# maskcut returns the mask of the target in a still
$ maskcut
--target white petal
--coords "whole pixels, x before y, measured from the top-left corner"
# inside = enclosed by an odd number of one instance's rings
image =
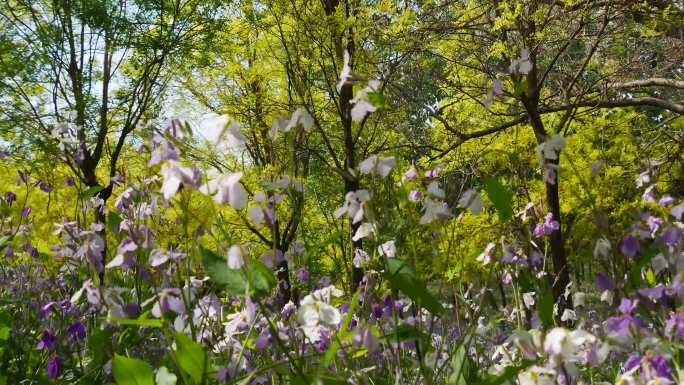
[[[262,222],[264,218],[264,214],[263,211],[260,206],[251,206],[248,211],[248,216],[249,214],[251,220],[258,226]]]
[[[373,112],[377,110],[377,109],[373,104],[366,100],[359,100],[354,106],[351,111],[351,116],[353,121],[359,121],[363,119],[369,112]]]
[[[105,268],[109,268],[118,267],[124,264],[124,256],[121,254],[119,254],[115,256],[115,258],[110,261],[105,267]]]
[[[427,187],[428,192],[435,197],[443,199],[445,196],[445,191],[440,188],[438,182],[436,181],[432,181]]]
[[[239,122],[234,121],[227,127],[227,134],[229,145],[236,148],[244,145],[246,141],[246,138],[242,132],[241,133]]]
[[[227,264],[229,268],[234,269],[240,269],[244,265],[243,254],[241,248],[237,245],[233,245],[229,250]]]
[[[324,323],[328,325],[335,326],[339,324],[341,320],[341,316],[339,311],[334,307],[328,304],[324,303],[320,303],[319,314],[320,318],[320,322]]]
[[[364,223],[360,225],[355,234],[352,238],[353,241],[358,241],[358,240],[366,237],[372,233],[373,233],[373,226],[369,223]]]

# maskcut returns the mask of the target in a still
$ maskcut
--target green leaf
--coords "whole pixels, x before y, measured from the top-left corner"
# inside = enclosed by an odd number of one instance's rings
[[[257,261],[252,262],[251,270],[248,270],[248,274],[250,286],[255,296],[258,297],[270,295],[271,291],[277,285],[277,280],[270,268],[269,268],[261,262]]]
[[[433,314],[438,315],[444,312],[444,309],[440,302],[436,299],[418,279],[414,270],[407,263],[395,258],[387,259],[387,267],[384,274],[387,280],[389,281],[393,288],[399,290],[407,296],[419,306],[424,308]]]
[[[104,189],[104,187],[99,185],[95,186],[93,186],[89,188],[81,193],[81,198],[91,198]]]
[[[7,235],[0,237],[0,250],[2,250],[8,245],[12,238],[11,236]]]
[[[156,319],[148,319],[150,312],[148,311],[142,314],[136,319],[127,319],[116,317],[111,317],[107,320],[116,322],[121,325],[125,325],[147,327],[162,327],[163,325],[162,320]]]
[[[5,341],[9,339],[11,331],[11,328],[7,326],[3,325],[0,325],[0,340],[4,340]]]
[[[512,193],[503,185],[499,179],[495,178],[490,178],[485,181],[485,190],[489,198],[492,202],[497,211],[498,216],[502,222],[508,220],[513,217],[512,200]]]
[[[199,383],[201,381],[206,370],[206,354],[203,346],[200,344],[194,341],[188,336],[182,333],[174,332],[173,334],[176,345],[176,354],[180,368],[191,376],[195,382]]]
[[[505,368],[501,374],[497,376],[489,375],[482,380],[473,384],[477,385],[501,385],[507,383],[515,383],[514,378],[516,378],[519,373],[524,370],[532,364],[530,363],[526,363],[519,366],[509,366]]]
[[[400,324],[388,333],[384,335],[381,339],[389,343],[395,342],[414,341],[418,341],[425,340],[429,337],[425,333],[419,330],[415,327],[407,324]]]
[[[642,282],[642,271],[644,267],[648,265],[651,261],[658,253],[658,249],[655,243],[652,243],[638,259],[632,267],[628,276],[628,279],[625,285],[625,289],[630,290],[635,289],[640,287]]]
[[[109,231],[113,233],[116,228],[123,220],[119,214],[115,212],[109,212],[107,216],[107,227]]]
[[[546,328],[552,327],[554,324],[553,314],[554,308],[554,300],[553,295],[550,289],[544,285],[540,290],[539,298],[537,302],[537,312],[538,316],[542,323]]]
[[[200,245],[199,249],[202,257],[204,269],[210,277],[212,281],[223,288],[228,294],[235,295],[243,295],[248,287],[248,281],[244,274],[241,270],[236,270],[228,268],[226,260],[212,251],[207,249]]]
[[[385,109],[389,106],[388,105],[386,97],[379,92],[370,92],[366,94],[370,103],[379,110]]]
[[[477,365],[473,361],[466,353],[466,348],[462,343],[451,358],[450,364],[452,369],[452,374],[448,380],[448,385],[468,385],[477,380]]]
[[[100,367],[106,363],[109,357],[107,352],[111,351],[112,337],[112,333],[111,329],[107,328],[105,329],[94,329],[90,334],[88,338],[88,345],[89,349],[92,353],[92,359],[88,366],[91,368],[95,368]]]
[[[520,81],[520,82],[516,84],[513,95],[515,97],[519,97],[526,91],[527,85],[527,79],[525,78]]]
[[[147,362],[137,359],[121,356],[117,354],[114,357],[112,365],[112,373],[117,384],[120,385],[154,385],[153,374],[152,368],[150,366]]]

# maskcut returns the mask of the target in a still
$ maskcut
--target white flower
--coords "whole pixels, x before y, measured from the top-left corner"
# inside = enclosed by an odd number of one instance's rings
[[[570,330],[563,328],[555,328],[547,333],[544,342],[544,349],[549,355],[550,359],[558,363],[565,362],[577,362],[582,358],[583,348],[586,344],[592,344],[596,342],[596,337],[582,330]]]
[[[229,203],[234,209],[242,209],[246,207],[247,203],[247,193],[244,187],[239,182],[242,176],[241,172],[220,175],[199,188],[200,192],[209,195],[214,195],[214,200],[221,204]]]
[[[520,52],[520,56],[518,59],[514,59],[511,63],[509,67],[509,72],[511,73],[528,74],[532,68],[532,64],[529,58],[529,52],[527,48],[521,48]]]
[[[343,206],[334,211],[334,217],[338,218],[346,213],[352,221],[352,223],[357,223],[363,219],[365,202],[370,201],[370,193],[366,190],[356,190],[358,191],[348,192],[345,197],[345,202]]]
[[[476,260],[480,262],[484,265],[491,263],[492,257],[492,252],[495,246],[495,244],[491,242],[489,243],[488,243],[485,249],[476,259]]]
[[[350,58],[349,52],[346,49],[343,54],[343,67],[339,77],[339,80],[336,86],[337,91],[339,92],[344,84],[352,80],[353,77],[351,72],[351,68],[349,64]]]
[[[313,342],[320,340],[320,331],[321,327],[336,327],[341,321],[341,315],[338,309],[329,304],[331,296],[341,296],[342,292],[331,285],[325,288],[318,290],[311,294],[306,296],[301,302],[297,314],[297,320],[307,338]]]
[[[229,250],[227,264],[230,269],[241,269],[244,264],[243,254],[242,249],[239,245],[233,245]]]
[[[378,109],[369,101],[365,99],[359,101],[355,103],[353,109],[352,107],[351,114],[352,120],[357,121],[363,120],[364,117],[370,112],[374,112]]]
[[[459,201],[459,205],[463,208],[470,209],[473,214],[479,214],[483,205],[484,205],[484,201],[480,195],[477,191],[473,189],[468,189],[470,190],[465,191]]]
[[[162,194],[166,200],[171,199],[176,193],[180,187],[181,183],[186,186],[196,186],[199,181],[199,171],[195,168],[181,166],[177,161],[169,160],[163,164],[160,171],[163,178],[163,183],[161,189]]]
[[[374,155],[372,155],[366,159],[359,164],[359,170],[361,174],[366,174],[379,175],[382,177],[386,177],[390,172],[394,166],[395,166],[396,162],[394,157],[385,157]]]
[[[264,214],[263,210],[260,206],[256,205],[251,207],[248,210],[248,214],[251,220],[258,226],[262,222],[264,218]]]
[[[354,105],[351,111],[351,116],[353,120],[358,121],[362,120],[366,115],[367,113],[376,111],[377,109],[369,100],[367,96],[368,92],[375,92],[381,83],[377,80],[371,80],[366,87],[359,91],[351,101]]]
[[[374,228],[373,228],[372,224],[366,222],[366,223],[361,224],[352,238],[353,241],[357,241],[368,236],[374,232]]]
[[[540,164],[544,164],[544,159],[553,160],[557,159],[560,152],[565,146],[565,138],[558,134],[554,134],[545,142],[540,144],[537,148]]]
[[[600,299],[601,301],[611,305],[613,302],[614,295],[612,290],[606,290],[602,292]]]
[[[425,212],[420,220],[420,224],[425,224],[430,223],[435,220],[441,220],[450,217],[451,213],[446,203],[442,201],[434,201],[431,199],[426,197],[424,201],[425,208]]]
[[[314,122],[313,118],[304,107],[300,107],[293,113],[288,123],[283,129],[283,131],[288,132],[292,128],[299,124],[307,131],[313,126]]]
[[[530,309],[534,306],[535,302],[535,292],[525,292],[527,293],[523,293],[523,301],[526,308]]]
[[[362,267],[364,263],[365,263],[369,260],[369,256],[364,250],[360,249],[355,249],[354,253],[353,264],[354,267],[358,268]]]
[[[594,257],[609,257],[611,253],[611,242],[604,237],[600,237],[596,242],[593,253]]]
[[[668,260],[665,257],[662,253],[658,253],[651,262],[651,264],[653,268],[656,275],[660,273],[662,271],[668,268],[669,264]]]
[[[571,320],[575,321],[577,318],[575,311],[570,309],[564,309],[564,311],[561,317],[561,321],[564,322]]]
[[[436,181],[432,181],[427,187],[427,191],[433,196],[444,200],[445,194],[444,190],[439,187],[439,183]]]
[[[396,248],[394,239],[386,242],[379,246],[378,247],[378,251],[379,255],[388,257],[389,258],[394,258],[396,255]]]
[[[518,374],[518,385],[556,385],[556,371],[551,369],[544,368],[539,366],[533,366]]]
[[[245,135],[241,132],[239,123],[235,121],[231,121],[227,115],[216,115],[204,120],[201,124],[201,128],[204,132],[204,134],[208,141],[215,145],[221,144],[225,138],[230,146],[235,148],[243,146],[246,141]]]

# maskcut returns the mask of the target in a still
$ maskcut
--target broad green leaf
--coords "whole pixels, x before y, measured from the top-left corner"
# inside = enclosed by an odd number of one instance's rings
[[[11,328],[7,326],[3,325],[0,325],[0,340],[8,340],[10,336],[11,330]]]
[[[0,237],[0,250],[3,250],[11,240],[11,236],[7,235]]]
[[[104,189],[104,187],[102,186],[96,185],[98,186],[93,186],[87,189],[81,193],[81,198],[87,199],[93,197],[98,193]]]
[[[527,85],[527,79],[525,78],[518,83],[516,85],[513,95],[515,97],[519,97],[526,91]]]
[[[154,385],[153,372],[151,367],[147,362],[137,359],[121,356],[117,354],[114,357],[112,364],[112,373],[117,384],[120,385]]]
[[[516,383],[512,380],[517,377],[518,373],[524,370],[532,364],[530,363],[524,363],[523,365],[517,366],[509,366],[505,368],[501,374],[497,376],[491,375],[486,376],[485,378],[478,382],[472,383],[475,385],[499,385],[511,383]]]
[[[384,274],[386,278],[395,289],[399,290],[420,306],[436,315],[443,313],[444,309],[440,302],[436,299],[418,279],[414,270],[407,263],[395,258],[387,259],[386,269]]]
[[[251,268],[248,272],[250,288],[254,295],[258,297],[270,295],[271,291],[277,285],[277,280],[270,268],[269,268],[261,262],[257,261],[252,261]]]
[[[176,345],[176,355],[180,368],[191,376],[195,382],[199,383],[201,381],[206,370],[206,354],[203,346],[200,344],[194,341],[188,336],[182,333],[174,332],[173,334]]]
[[[485,190],[489,198],[492,202],[497,211],[498,216],[502,222],[508,220],[513,217],[512,200],[512,193],[503,185],[499,179],[494,178],[490,178],[485,181]]]
[[[127,319],[116,317],[111,317],[107,320],[115,322],[121,325],[125,325],[147,327],[162,327],[163,324],[161,320],[157,319],[148,319],[149,312],[144,312],[139,318],[135,319]]]
[[[630,270],[626,284],[626,289],[629,290],[635,289],[640,287],[642,282],[642,271],[644,267],[648,265],[651,261],[658,253],[658,249],[655,243],[652,243],[645,251],[637,260]]]
[[[451,364],[452,373],[448,380],[448,385],[468,385],[477,380],[477,366],[467,354],[465,345],[461,344],[451,358],[450,366]]]
[[[109,231],[113,233],[116,228],[122,221],[123,220],[119,214],[115,212],[109,212],[107,215],[107,227]]]
[[[395,342],[414,341],[419,341],[428,339],[428,335],[419,330],[415,327],[407,324],[400,324],[388,333],[384,335],[381,339],[389,343]]]
[[[386,109],[388,106],[387,100],[384,95],[383,95],[379,92],[370,92],[366,94],[370,103],[379,110]]]
[[[552,327],[554,324],[553,314],[554,308],[554,300],[553,295],[550,289],[544,285],[543,285],[540,291],[540,294],[537,303],[537,313],[539,318],[543,325],[547,328]]]
[[[210,277],[212,281],[219,285],[229,294],[236,295],[240,295],[244,294],[248,286],[248,282],[244,274],[241,270],[236,270],[228,268],[226,260],[212,251],[207,249],[200,245],[199,249],[202,257],[203,265],[204,269]]]

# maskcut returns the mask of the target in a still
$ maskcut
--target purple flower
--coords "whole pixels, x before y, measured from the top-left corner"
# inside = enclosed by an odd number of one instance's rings
[[[631,314],[633,310],[637,307],[638,303],[638,299],[633,301],[627,298],[622,298],[621,303],[618,308],[619,311],[625,314]]]
[[[418,201],[422,198],[422,194],[420,190],[416,189],[414,189],[410,191],[408,197],[409,201],[413,202],[417,202]]]
[[[59,358],[57,355],[53,355],[48,361],[47,366],[47,372],[48,378],[53,379],[57,378],[59,376],[61,369],[61,363]]]
[[[678,339],[684,336],[684,311],[680,311],[675,313],[666,321],[665,326],[665,333],[671,338],[676,338]]]
[[[38,184],[39,188],[44,192],[49,193],[53,190],[51,186],[46,182],[44,180],[40,180]]]
[[[666,288],[662,285],[658,285],[658,286],[651,288],[649,288],[639,289],[638,292],[641,296],[645,297],[654,301],[660,300],[663,296],[665,289]]]
[[[60,310],[60,307],[54,302],[49,302],[49,303],[45,305],[40,309],[38,317],[40,319],[44,319],[48,317],[52,314],[54,310]]]
[[[639,251],[640,247],[639,242],[635,236],[631,235],[626,235],[623,239],[620,249],[623,255],[629,258],[635,257]]]
[[[663,233],[662,237],[662,241],[668,246],[673,247],[677,244],[680,239],[682,234],[682,230],[677,226],[673,226],[666,229]]]
[[[86,334],[86,330],[83,324],[78,320],[69,326],[68,330],[67,330],[70,336],[75,340],[82,340],[85,338]]]
[[[309,280],[309,272],[305,269],[303,268],[299,270],[297,274],[297,277],[300,281],[305,282]]]
[[[64,182],[66,186],[74,186],[75,183],[73,178],[71,177],[67,177]]]
[[[371,307],[373,316],[378,319],[381,318],[384,312],[382,307],[380,304],[374,303]]]
[[[560,229],[560,223],[553,219],[553,213],[547,213],[544,222],[537,224],[535,228],[533,233],[535,238],[539,238],[543,236],[551,234],[555,231]]]
[[[672,369],[666,359],[661,355],[657,355],[650,360],[651,366],[655,371],[658,377],[661,377],[671,379],[672,373]]]
[[[30,214],[32,210],[32,207],[30,206],[25,206],[22,210],[21,214],[23,218],[27,218]]]
[[[426,171],[425,176],[428,178],[434,178],[438,176],[439,175],[439,171],[444,167],[444,164],[439,163],[434,169]]]
[[[661,206],[667,206],[674,203],[675,201],[675,200],[672,196],[668,195],[663,195],[665,196],[662,196],[658,203]]]
[[[613,284],[609,278],[602,272],[598,272],[596,276],[595,282],[597,287],[601,289],[602,291],[609,290],[613,289]]]
[[[56,344],[57,338],[56,336],[51,333],[47,330],[44,330],[42,337],[39,341],[36,347],[39,350],[47,349],[50,352],[54,350]]]
[[[5,151],[0,151],[0,159],[3,159],[7,157],[8,155],[9,154]]]
[[[5,202],[10,206],[12,205],[12,203],[16,201],[17,197],[13,192],[9,191],[5,193],[4,198]]]

